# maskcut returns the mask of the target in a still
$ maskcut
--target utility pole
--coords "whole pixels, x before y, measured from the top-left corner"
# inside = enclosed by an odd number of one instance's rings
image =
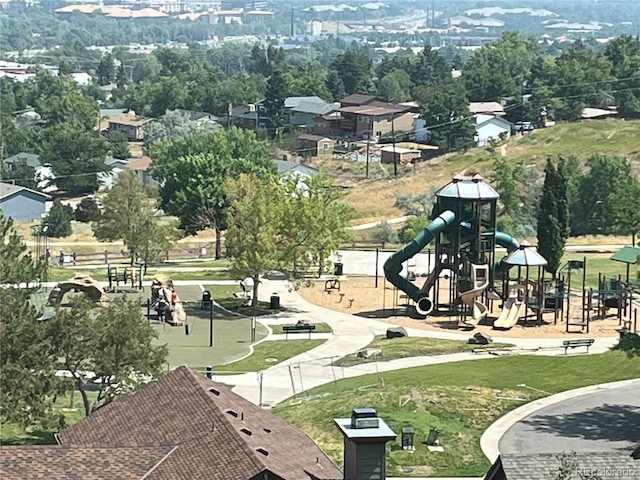
[[[396,150],[396,146],[394,122],[395,116],[395,112],[393,112],[392,115],[391,123],[392,131],[392,145],[393,155],[394,171],[394,175],[397,180],[397,165]]]
[[[366,160],[365,177],[368,178],[369,172],[369,152],[370,144],[371,132],[369,129],[367,137],[366,154]]]
[[[291,9],[290,28],[290,36],[293,37],[294,35],[294,9],[293,2],[291,2]]]

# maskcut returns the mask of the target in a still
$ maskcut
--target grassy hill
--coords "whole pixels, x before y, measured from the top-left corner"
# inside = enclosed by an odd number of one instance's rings
[[[382,165],[378,163],[370,165],[369,179],[365,178],[365,162],[327,159],[318,161],[313,165],[336,178],[338,182],[352,187],[345,200],[358,211],[356,224],[402,215],[401,211],[393,207],[397,194],[423,192],[434,186],[442,186],[456,173],[467,175],[479,173],[488,179],[492,170],[492,159],[498,156],[507,158],[515,163],[523,161],[529,164],[542,164],[548,156],[575,156],[583,160],[594,154],[601,153],[629,158],[636,172],[640,173],[640,120],[607,119],[561,124],[549,128],[536,130],[524,136],[513,137],[494,148],[484,147],[443,155],[414,166],[398,166],[398,179],[394,178],[393,165]]]

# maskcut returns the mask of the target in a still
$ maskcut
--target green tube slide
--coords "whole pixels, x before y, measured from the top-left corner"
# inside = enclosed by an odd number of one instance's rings
[[[515,250],[517,250],[520,246],[519,242],[511,236],[503,232],[495,231],[495,243],[507,249],[507,252],[510,253]],[[495,271],[500,272],[507,265],[503,263],[506,256],[499,261],[495,263]]]
[[[402,263],[418,253],[442,231],[455,220],[455,215],[452,211],[448,210],[440,214],[419,233],[413,240],[397,251],[388,258],[383,267],[386,279],[403,292],[416,303],[416,309],[419,314],[426,315],[432,311],[433,303],[429,297],[418,287],[400,275],[402,268]]]

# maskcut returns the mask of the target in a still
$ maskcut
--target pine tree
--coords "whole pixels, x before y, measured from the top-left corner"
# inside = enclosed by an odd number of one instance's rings
[[[565,159],[560,158],[557,168],[549,157],[545,167],[545,178],[537,216],[537,228],[538,248],[539,252],[548,262],[546,270],[555,276],[560,264],[569,232],[568,223],[569,215],[567,197],[567,182]]]
[[[49,227],[46,232],[48,237],[66,237],[72,234],[72,230],[71,221],[74,217],[74,212],[72,207],[61,203],[59,199],[56,199],[53,203],[51,209],[45,218],[44,221]]]

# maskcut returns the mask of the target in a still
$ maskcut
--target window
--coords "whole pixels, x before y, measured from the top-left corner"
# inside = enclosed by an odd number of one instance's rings
[[[322,149],[326,151],[327,150],[329,150],[329,143],[325,142],[323,142],[322,145]]]

